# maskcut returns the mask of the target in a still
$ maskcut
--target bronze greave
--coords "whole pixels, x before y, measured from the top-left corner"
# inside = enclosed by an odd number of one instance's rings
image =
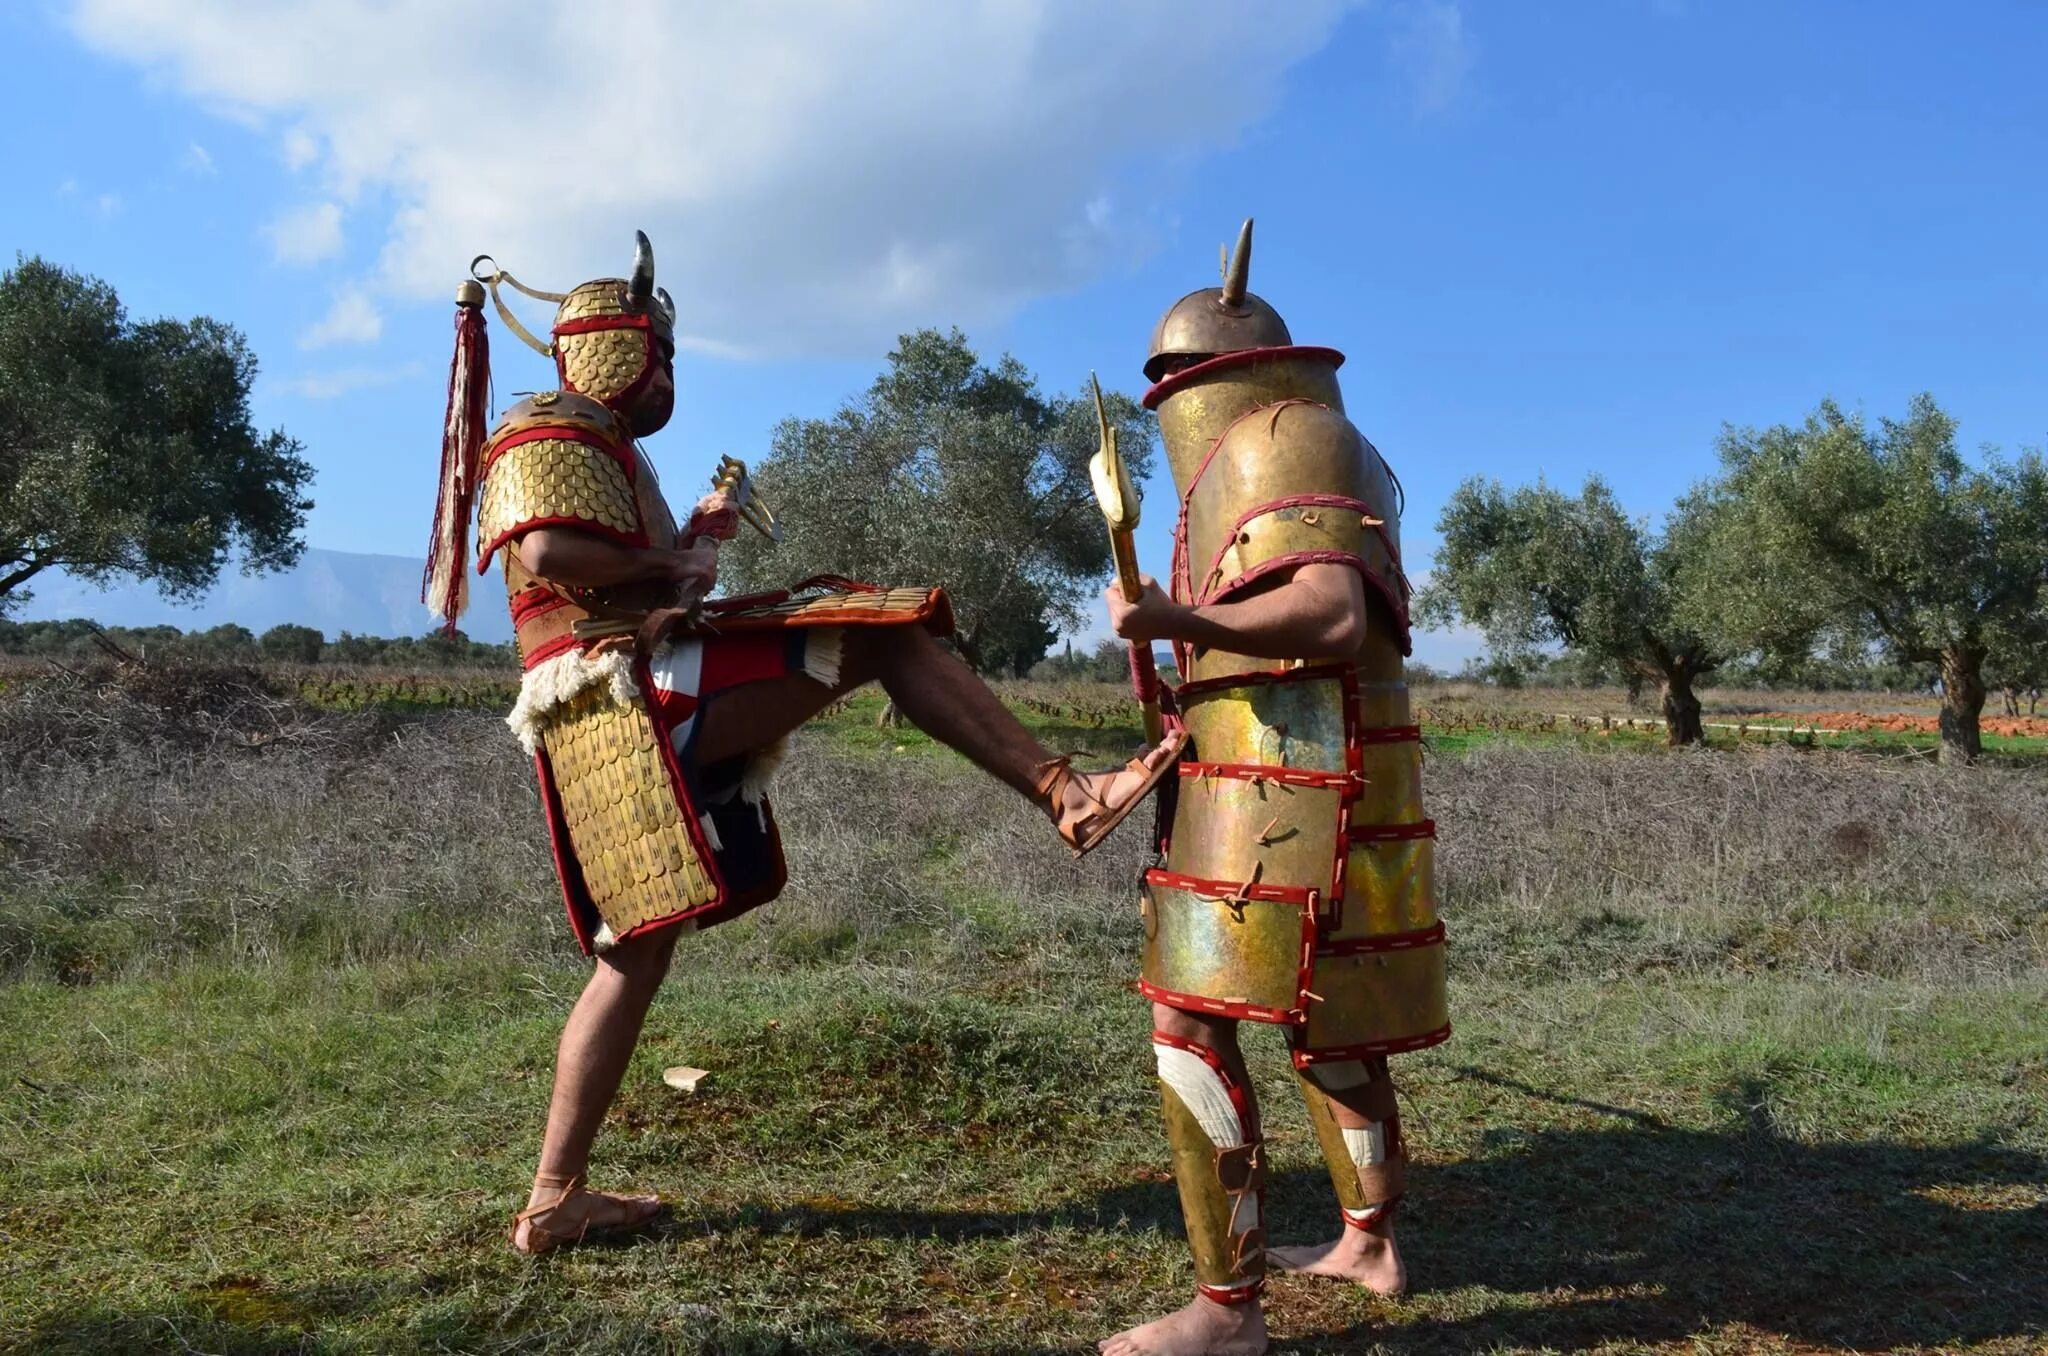
[[[1297,1069],[1297,1079],[1345,1221],[1353,1227],[1370,1228],[1390,1217],[1405,1191],[1406,1158],[1394,1089],[1383,1059]],[[1333,1093],[1371,1124],[1347,1133],[1337,1114]],[[1353,1078],[1362,1069],[1370,1080],[1328,1089],[1317,1079],[1333,1077],[1341,1069]]]
[[[1230,1078],[1212,1052],[1200,1051],[1208,1062],[1220,1087],[1227,1088],[1237,1108],[1235,1133],[1217,1136],[1169,1078],[1161,1077],[1162,1105],[1199,1292],[1215,1302],[1233,1304],[1256,1300],[1263,1286],[1265,1270],[1264,1190],[1267,1180],[1265,1152],[1247,1090]]]

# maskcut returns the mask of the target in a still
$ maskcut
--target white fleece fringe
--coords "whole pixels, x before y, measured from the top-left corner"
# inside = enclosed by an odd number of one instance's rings
[[[840,681],[843,650],[843,631],[840,627],[810,629],[806,637],[803,673],[825,687],[836,687]]]
[[[639,701],[640,693],[634,676],[631,652],[616,649],[590,658],[578,650],[570,650],[524,673],[519,698],[505,721],[530,756],[537,751],[542,727],[549,713],[599,682],[608,682],[614,699],[624,705]]]
[[[742,801],[758,807],[764,802],[774,777],[789,754],[790,742],[788,735],[750,755],[742,774],[739,791]]]

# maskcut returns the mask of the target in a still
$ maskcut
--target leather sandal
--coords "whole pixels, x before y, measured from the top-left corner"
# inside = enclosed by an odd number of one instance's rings
[[[556,1191],[553,1201],[517,1212],[508,1238],[514,1250],[529,1256],[539,1256],[562,1246],[578,1243],[588,1237],[638,1228],[654,1220],[663,1205],[658,1195],[630,1196],[586,1190],[582,1176],[565,1177],[550,1174],[536,1174],[536,1185]],[[546,1219],[577,1196],[592,1196],[626,1212],[624,1218],[596,1224],[588,1215],[572,1230],[551,1227]]]
[[[1097,796],[1084,784],[1078,784],[1085,804],[1071,808],[1066,801],[1067,788],[1078,783],[1071,765],[1074,754],[1066,754],[1038,765],[1035,792],[1052,810],[1057,831],[1078,859],[1098,845],[1173,772],[1187,739],[1185,731],[1173,730],[1154,748],[1167,750],[1167,756],[1148,769],[1144,753],[1127,761],[1124,767],[1108,774],[1112,785],[1118,775],[1127,770],[1145,773],[1143,782],[1114,803]]]

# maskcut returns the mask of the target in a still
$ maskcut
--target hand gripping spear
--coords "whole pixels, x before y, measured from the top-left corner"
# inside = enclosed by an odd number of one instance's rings
[[[1140,504],[1118,446],[1117,435],[1108,418],[1097,379],[1090,373],[1099,428],[1099,447],[1088,466],[1094,492],[1106,520],[1121,593],[1126,602],[1136,602],[1142,593],[1133,534],[1139,522]],[[1131,642],[1130,663],[1133,690],[1142,708],[1146,742],[1157,745],[1165,736],[1159,701],[1159,683],[1149,642]]]

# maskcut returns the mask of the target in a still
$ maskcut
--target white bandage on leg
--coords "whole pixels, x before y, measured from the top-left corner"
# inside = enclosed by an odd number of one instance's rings
[[[1355,1165],[1362,1168],[1382,1164],[1387,1161],[1385,1125],[1376,1123],[1363,1128],[1340,1127],[1346,1147]]]
[[[1193,1052],[1155,1041],[1154,1047],[1159,1079],[1170,1087],[1191,1112],[1215,1147],[1224,1149],[1241,1147],[1247,1140],[1234,1102],[1222,1077],[1209,1063]]]

